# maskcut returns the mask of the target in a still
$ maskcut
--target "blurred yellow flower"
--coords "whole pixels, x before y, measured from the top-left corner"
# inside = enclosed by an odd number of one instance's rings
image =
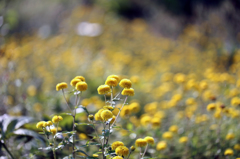
[[[161,141],[159,142],[158,143],[156,149],[160,151],[161,150],[163,150],[167,148],[167,143],[165,141]]]
[[[145,147],[147,144],[148,143],[146,139],[144,139],[140,138],[136,140],[135,143],[136,147]]]
[[[98,92],[98,94],[103,95],[111,92],[111,89],[109,85],[100,85],[97,90]]]
[[[63,120],[64,119],[60,116],[57,115],[53,117],[52,120],[53,123],[57,123]]]
[[[169,132],[164,132],[162,136],[164,139],[172,139],[173,137],[173,136],[172,132],[167,131]]]
[[[128,155],[129,153],[129,149],[125,146],[119,146],[115,149],[115,153],[120,156],[124,156],[124,157]]]
[[[116,87],[118,83],[118,81],[114,78],[107,78],[106,82],[105,80],[105,85],[112,86],[112,87]]]
[[[132,82],[128,79],[122,79],[119,84],[119,86],[121,86],[123,88],[131,88],[132,84]]]
[[[128,88],[124,88],[122,92],[120,93],[123,95],[130,96],[134,96],[134,89],[133,88],[129,88],[128,90]]]
[[[232,156],[234,154],[233,150],[229,148],[230,149],[226,149],[224,153],[225,156]]]
[[[112,150],[114,150],[118,147],[120,146],[124,146],[124,143],[120,141],[117,141],[113,142],[111,146]]]
[[[179,143],[186,143],[188,141],[188,137],[186,136],[184,136],[179,139]]]
[[[56,89],[57,91],[68,88],[68,87],[67,83],[63,82],[60,82],[62,83],[58,83],[56,86]]]
[[[149,144],[153,145],[154,143],[154,138],[149,136],[148,136],[144,138],[147,142]]]
[[[76,85],[76,89],[79,91],[86,91],[88,87],[87,83],[85,82],[78,82]]]

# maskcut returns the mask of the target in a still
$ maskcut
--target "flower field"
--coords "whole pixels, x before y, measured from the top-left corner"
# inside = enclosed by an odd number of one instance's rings
[[[4,38],[4,43],[0,47],[0,127],[1,132],[0,155],[7,158],[40,159],[60,158],[113,159],[140,159],[144,158],[167,159],[202,159],[206,158],[223,159],[234,159],[240,157],[240,123],[240,49],[236,48],[231,50],[226,47],[223,39],[217,36],[213,36],[214,28],[206,28],[207,24],[190,25],[175,39],[154,35],[150,28],[144,20],[138,19],[127,21],[111,14],[106,14],[100,7],[76,7],[61,23],[62,28],[57,33],[46,38],[39,37],[37,33],[22,36],[14,34]],[[99,30],[97,34],[89,31],[78,30],[76,26],[83,27],[77,23],[87,21],[84,25],[92,25]],[[219,29],[217,22],[211,22]]]

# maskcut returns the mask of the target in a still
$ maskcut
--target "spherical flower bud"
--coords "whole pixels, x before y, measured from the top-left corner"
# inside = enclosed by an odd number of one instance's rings
[[[134,147],[136,146],[131,146],[130,150],[133,152],[133,150],[134,152],[136,148]]]
[[[134,102],[130,104],[129,107],[131,112],[136,113],[140,111],[140,107],[139,103],[135,102]]]
[[[102,121],[103,121],[102,117],[101,116],[101,112],[106,109],[100,109],[95,115],[94,118],[95,116],[95,120],[99,121],[97,120]]]
[[[64,89],[68,87],[67,83],[63,82],[59,83],[56,85],[56,90],[58,91]]]
[[[140,138],[136,140],[135,143],[136,147],[145,147],[147,144],[147,140],[145,139]]]
[[[89,116],[88,114],[88,119],[91,120],[95,119],[94,118],[94,117],[91,113]]]
[[[212,111],[216,109],[216,104],[215,103],[211,103],[207,105],[207,111]]]
[[[87,83],[85,82],[78,82],[76,85],[76,89],[79,91],[86,91],[88,87]]]
[[[234,154],[233,150],[229,148],[230,149],[225,150],[224,155],[227,156],[232,156]]]
[[[116,156],[114,157],[112,158],[114,159],[124,159],[120,156]]]
[[[73,79],[78,79],[82,81],[83,82],[85,82],[85,78],[82,76],[77,76]]]
[[[173,135],[172,132],[166,132],[164,133],[163,133],[162,137],[165,139],[172,139]]]
[[[148,136],[144,138],[147,142],[149,144],[153,145],[154,143],[154,138],[149,136]]]
[[[100,85],[97,90],[98,92],[98,94],[103,95],[111,92],[111,89],[109,85]]]
[[[161,122],[159,118],[155,117],[151,120],[152,127],[155,128],[159,127],[161,124]]]
[[[117,141],[113,142],[111,146],[112,150],[114,150],[118,147],[120,146],[124,146],[124,143],[120,141]]]
[[[100,115],[101,115],[102,119],[105,121],[106,121],[111,118],[112,118],[113,115],[111,111],[107,110],[103,110]]]
[[[122,92],[120,93],[123,95],[130,96],[134,96],[134,89],[132,88],[124,88]]]
[[[228,133],[226,136],[226,140],[230,140],[235,138],[235,135],[231,133]]]
[[[81,81],[80,79],[72,79],[70,83],[71,86],[75,87],[78,82],[82,82]]]
[[[179,143],[186,143],[188,141],[188,137],[186,136],[184,136],[179,139]]]
[[[115,87],[116,85],[117,87],[118,81],[114,78],[107,78],[107,80],[105,82],[106,85]]]
[[[50,131],[54,136],[57,132],[57,129],[55,128],[51,128]]]
[[[52,120],[53,123],[57,123],[63,120],[64,119],[60,116],[57,115],[53,117]]]
[[[132,82],[128,79],[122,79],[119,84],[122,88],[131,88],[132,84]]]
[[[172,125],[169,129],[170,132],[177,133],[178,131],[178,126],[176,125]]]
[[[115,75],[111,75],[106,78],[113,78],[117,80],[117,84],[120,80],[119,76]]]
[[[161,150],[163,150],[167,148],[167,143],[164,141],[160,141],[157,145],[156,149],[160,151]]]
[[[44,127],[51,126],[53,124],[51,123],[53,122],[49,121],[44,123]]]
[[[120,156],[124,156],[124,157],[128,155],[129,153],[129,149],[125,146],[120,146],[116,148],[115,153]]]
[[[37,123],[36,126],[38,128],[44,128],[45,126],[45,121],[41,121]]]
[[[235,150],[240,151],[240,144],[235,144],[234,147]]]
[[[113,114],[112,119],[110,122],[110,124],[113,124],[116,118]]]

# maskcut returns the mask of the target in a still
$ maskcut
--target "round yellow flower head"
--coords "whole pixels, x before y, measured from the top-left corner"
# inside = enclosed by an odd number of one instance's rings
[[[140,138],[136,140],[135,143],[136,147],[145,147],[147,144],[147,140],[145,139]]]
[[[117,75],[110,75],[106,78],[113,78],[117,80],[117,83],[119,83],[120,79],[121,78]]]
[[[175,82],[181,84],[179,83],[184,83],[186,80],[186,76],[184,74],[180,73],[179,73],[174,76],[174,80]]]
[[[105,82],[105,85],[116,87],[118,83],[118,81],[114,78],[109,78],[109,76]]]
[[[112,158],[114,159],[124,159],[120,156],[116,156],[114,157]]]
[[[208,88],[208,84],[207,81],[204,80],[199,83],[199,88],[202,90],[204,90]]]
[[[78,82],[82,82],[81,81],[80,79],[75,79],[75,78],[71,80],[70,85],[74,87],[75,87]]]
[[[130,107],[126,105],[125,105],[120,113],[120,116],[123,117],[124,117],[130,114]]]
[[[111,90],[109,85],[100,85],[97,90],[98,92],[98,94],[103,95],[111,92]]]
[[[131,146],[130,150],[133,152],[133,150],[134,152],[136,148],[134,147],[136,146]]]
[[[93,157],[98,157],[100,155],[96,154],[93,154]]]
[[[55,128],[51,128],[50,131],[54,136],[57,132],[57,129]]]
[[[115,153],[120,156],[124,156],[124,157],[128,155],[129,153],[129,149],[125,146],[120,146],[116,148]]]
[[[59,83],[56,85],[56,90],[58,91],[64,89],[68,87],[67,83],[63,82]]]
[[[130,104],[129,107],[131,112],[136,113],[140,111],[140,107],[139,103],[135,102],[134,102]]]
[[[231,133],[228,133],[226,136],[226,140],[230,140],[235,138],[235,135]]]
[[[101,115],[102,119],[105,121],[106,121],[111,118],[112,118],[113,115],[111,111],[107,110],[103,110],[100,115]]]
[[[118,147],[120,146],[124,146],[124,143],[120,141],[117,141],[113,142],[111,146],[112,150],[114,150]]]
[[[239,106],[240,104],[240,98],[239,97],[235,97],[231,99],[231,105],[235,106]]]
[[[233,150],[229,148],[230,149],[226,149],[224,153],[225,156],[232,156],[234,154]]]
[[[167,143],[165,141],[161,141],[159,142],[158,143],[156,149],[160,151],[161,150],[163,150],[167,148]]]
[[[188,137],[186,136],[184,136],[179,139],[179,143],[186,143],[188,141]]]
[[[113,110],[113,107],[111,106],[104,106],[103,109],[112,110]]]
[[[114,124],[112,123],[114,122],[116,118],[113,114],[112,119],[110,122],[110,124]]]
[[[41,121],[37,123],[36,126],[38,128],[44,128],[45,126],[45,121]]]
[[[234,147],[235,150],[240,151],[240,144],[235,144]]]
[[[124,88],[122,92],[120,93],[123,95],[130,96],[134,96],[134,89],[133,88],[129,88],[128,90],[128,88]]]
[[[151,137],[148,136],[144,138],[147,142],[149,144],[153,145],[154,143],[154,139],[155,138]]]
[[[53,117],[52,120],[53,123],[57,123],[63,120],[64,119],[60,116],[57,115]]]
[[[169,129],[170,132],[177,133],[178,131],[178,126],[176,125],[172,125]]]
[[[151,121],[151,117],[147,115],[142,117],[141,117],[140,121],[141,125],[145,126],[149,124]]]
[[[78,79],[82,81],[83,82],[85,82],[85,78],[82,76],[77,76],[73,79]]]
[[[212,111],[216,109],[216,104],[215,103],[211,103],[207,105],[207,111]]]
[[[95,116],[95,120],[99,121],[97,120],[102,121],[103,121],[102,117],[101,116],[101,112],[105,110],[106,109],[101,109],[95,114],[94,118]]]
[[[161,124],[161,120],[159,118],[155,117],[151,120],[152,127],[155,128],[159,127]]]
[[[172,139],[173,135],[172,132],[166,132],[164,133],[163,133],[162,137],[165,139]]]
[[[122,79],[119,84],[122,88],[131,88],[132,84],[132,82],[128,79]]]
[[[76,85],[76,89],[79,91],[86,91],[88,87],[87,83],[85,82],[78,82]]]
[[[91,120],[95,119],[94,118],[94,117],[91,113],[89,116],[88,114],[88,119]]]
[[[195,99],[193,98],[188,98],[186,101],[186,105],[192,105],[196,103]]]
[[[54,124],[50,121],[44,123],[44,127],[50,126]]]
[[[88,137],[86,134],[82,133],[81,134],[80,132],[79,137],[81,140],[86,140]]]

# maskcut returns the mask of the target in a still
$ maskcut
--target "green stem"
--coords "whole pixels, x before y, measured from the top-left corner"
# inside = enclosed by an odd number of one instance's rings
[[[142,158],[143,158],[148,148],[148,143],[142,156]]]
[[[1,142],[1,143],[5,149],[11,157],[13,159],[14,159],[13,155],[11,153],[8,149],[6,145],[4,144],[6,143]],[[5,141],[4,140],[4,142],[5,142]]]
[[[67,101],[65,96],[64,89],[62,89],[63,96],[67,104],[69,110],[72,114],[72,110],[69,105]]]

